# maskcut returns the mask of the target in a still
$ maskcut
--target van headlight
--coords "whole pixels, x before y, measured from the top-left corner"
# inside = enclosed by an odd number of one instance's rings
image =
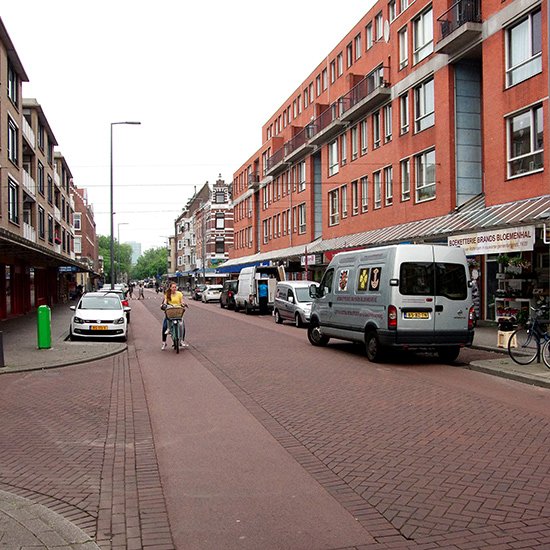
[[[114,324],[123,324],[124,322],[124,317],[121,317],[119,318],[114,321]]]

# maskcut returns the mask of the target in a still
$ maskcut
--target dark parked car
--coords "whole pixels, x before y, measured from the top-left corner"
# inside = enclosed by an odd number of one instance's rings
[[[193,291],[192,296],[194,300],[201,300],[203,291],[206,287],[206,285],[204,284],[198,284]]]
[[[229,281],[225,281],[222,291],[220,301],[220,307],[222,308],[226,307],[229,309],[235,309],[235,295],[237,291],[238,284],[238,280],[231,280]]]

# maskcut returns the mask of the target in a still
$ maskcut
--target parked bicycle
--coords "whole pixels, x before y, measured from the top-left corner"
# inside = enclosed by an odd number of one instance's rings
[[[540,318],[543,314],[547,312],[548,308],[544,306],[538,309],[531,306],[530,308],[533,312],[526,327],[515,330],[511,335],[508,342],[508,352],[513,361],[521,365],[526,365],[531,363],[536,360],[540,361],[542,349],[542,359],[546,366],[550,369],[550,351],[549,344],[550,338]]]
[[[174,305],[166,304],[162,307],[165,308],[165,313],[167,320],[167,327],[172,340],[173,347],[179,355],[180,346],[182,345],[182,318],[184,313],[185,307],[180,305]]]

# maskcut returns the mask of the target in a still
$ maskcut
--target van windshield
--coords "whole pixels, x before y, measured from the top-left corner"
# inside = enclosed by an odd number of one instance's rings
[[[462,264],[444,263],[435,264],[435,271],[434,264],[430,262],[404,262],[401,266],[399,284],[400,293],[404,295],[425,296],[442,296],[452,300],[463,300],[467,298],[467,282],[465,269]]]

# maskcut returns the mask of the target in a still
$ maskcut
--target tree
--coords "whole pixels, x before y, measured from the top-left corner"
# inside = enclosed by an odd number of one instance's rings
[[[132,279],[142,280],[150,277],[155,278],[159,277],[167,273],[168,265],[168,251],[166,247],[161,247],[157,248],[153,248],[148,250],[138,258],[136,265],[132,268],[131,275]]]
[[[118,273],[119,279],[127,279],[129,272],[130,274],[132,250],[131,246],[126,244],[120,244],[115,238],[114,243],[114,252],[115,260],[114,265],[115,279]],[[110,237],[99,235],[98,240],[99,255],[103,255],[104,275],[104,282],[110,284],[110,268],[111,262]]]

